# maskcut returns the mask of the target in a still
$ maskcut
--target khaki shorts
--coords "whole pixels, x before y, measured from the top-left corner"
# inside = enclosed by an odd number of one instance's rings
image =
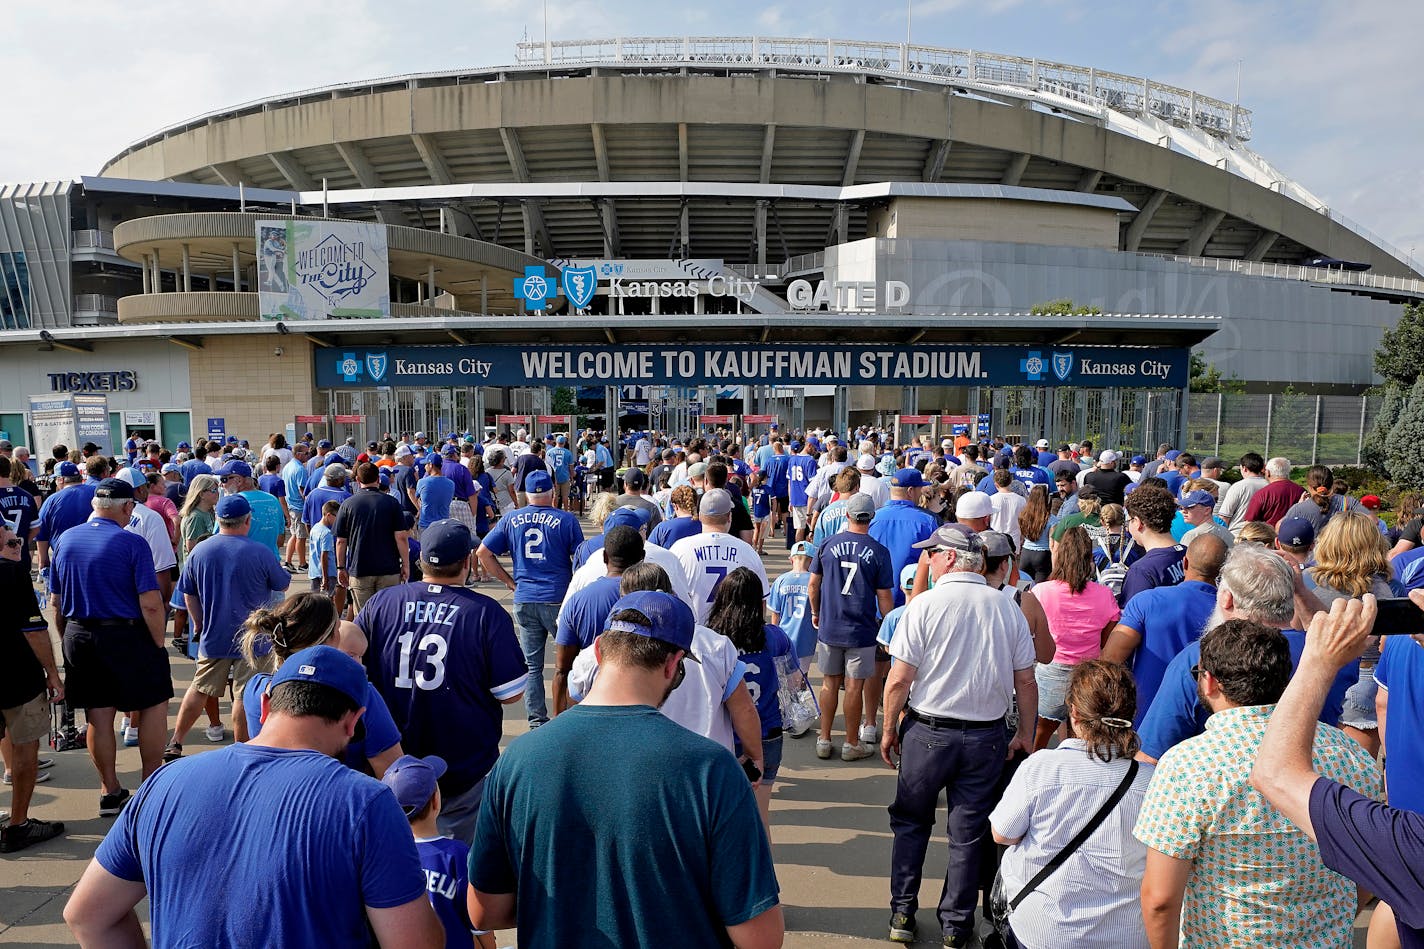
[[[301,539],[307,538],[309,529],[302,519],[302,511],[298,509],[290,511],[289,524],[289,531],[292,536]]]
[[[229,675],[231,671],[234,694],[240,695],[247,682],[255,673],[267,671],[268,663],[259,661],[261,667],[255,667],[242,658],[198,658],[191,688],[207,696],[220,697],[226,690]]]
[[[41,692],[37,697],[22,705],[0,710],[0,734],[8,737],[13,744],[25,744],[48,739],[51,724],[50,707],[45,693]]]
[[[358,612],[373,595],[381,590],[398,585],[402,582],[400,574],[357,577],[350,577],[350,589],[354,607]]]
[[[808,525],[808,505],[797,506],[793,505],[789,507],[795,530],[805,529]]]

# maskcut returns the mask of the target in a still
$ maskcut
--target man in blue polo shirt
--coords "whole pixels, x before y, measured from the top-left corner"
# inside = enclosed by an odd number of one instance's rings
[[[817,663],[823,675],[820,697],[820,733],[816,747],[817,757],[824,759],[831,757],[831,732],[841,687],[845,688],[845,741],[841,749],[841,759],[848,762],[871,756],[873,749],[860,742],[865,681],[875,675],[875,650],[880,618],[893,608],[894,577],[890,552],[868,534],[875,511],[871,498],[856,492],[846,503],[846,530],[836,533],[816,548],[807,594],[812,624],[818,629]]]
[[[309,529],[322,521],[322,505],[331,499],[341,505],[349,496],[349,492],[346,488],[347,470],[338,460],[318,471],[320,477],[316,484],[308,487],[302,510],[303,521]]]
[[[1181,584],[1146,589],[1130,600],[1102,650],[1103,660],[1125,664],[1130,667],[1137,685],[1138,695],[1134,727],[1139,728],[1162,682],[1169,663],[1190,643],[1200,638],[1216,605],[1217,590],[1215,585],[1227,555],[1227,547],[1218,537],[1204,536],[1191,543],[1183,562],[1185,577]]]
[[[438,822],[440,832],[468,844],[472,839],[485,778],[498,757],[502,730],[502,706],[518,701],[526,687],[527,667],[508,614],[494,599],[464,587],[474,540],[467,527],[451,518],[434,523],[423,532],[421,548],[422,580],[384,589],[371,598],[355,620],[370,641],[364,660],[373,684],[386,703],[402,737],[402,750],[418,756],[437,755],[449,765],[439,782],[443,800]]]
[[[455,485],[453,481],[442,474],[443,462],[440,456],[433,453],[422,460],[426,473],[416,484],[415,491],[419,507],[418,527],[421,532],[437,521],[450,518],[450,505],[454,498]]]
[[[247,741],[248,733],[242,702],[243,689],[253,674],[269,670],[251,666],[242,656],[239,646],[242,627],[253,610],[269,606],[275,594],[287,590],[292,579],[269,547],[251,537],[252,509],[244,494],[223,496],[214,509],[219,532],[195,547],[186,559],[179,584],[198,644],[198,660],[193,679],[181,702],[172,737],[163,758],[171,761],[183,755],[183,741],[209,699],[219,697],[226,691],[230,673],[233,684],[233,728],[235,741]],[[221,742],[224,732],[220,723],[208,729],[208,741]]]
[[[285,489],[289,514],[288,534],[289,538],[285,553],[285,564],[296,569],[307,569],[307,539],[308,531],[304,516],[304,504],[306,493],[306,473],[305,463],[311,452],[307,443],[298,441],[292,448],[292,459],[281,469],[281,477]]]
[[[86,709],[88,750],[101,779],[100,816],[117,815],[130,793],[120,785],[115,766],[114,720],[119,708],[136,714],[144,778],[161,765],[168,702],[173,693],[165,640],[165,611],[148,543],[139,535],[126,530],[135,504],[133,486],[119,479],[106,479],[93,489],[93,518],[66,531],[56,551],[51,576],[51,607],[65,621],[62,644],[66,670],[66,698],[72,707]]]
[[[514,615],[528,670],[525,704],[531,728],[541,725],[549,720],[543,681],[546,641],[557,633],[557,614],[572,577],[574,552],[583,541],[583,533],[577,516],[554,507],[553,481],[546,472],[533,472],[525,483],[529,505],[506,514],[487,534],[478,550],[479,561],[488,574],[498,579],[514,593]],[[512,561],[513,577],[495,558],[508,553]]]
[[[213,474],[212,468],[206,463],[207,449],[201,441],[193,451],[193,457],[183,463],[180,468],[185,488],[191,484],[192,478],[200,474]]]
[[[94,496],[94,486],[83,483],[83,476],[79,467],[74,462],[62,461],[55,466],[55,476],[59,489],[43,502],[38,513],[39,530],[36,537],[39,565],[43,571],[50,567],[51,558],[50,554],[61,535],[71,528],[85,522],[92,512],[91,502]]]
[[[918,506],[919,497],[925,482],[920,472],[912,467],[896,471],[890,478],[890,500],[878,510],[870,526],[870,536],[889,550],[892,562],[892,575],[898,577],[906,565],[918,562],[919,552],[913,545],[930,537],[939,526],[938,518]],[[904,605],[904,592],[897,587],[894,591],[895,605]]]

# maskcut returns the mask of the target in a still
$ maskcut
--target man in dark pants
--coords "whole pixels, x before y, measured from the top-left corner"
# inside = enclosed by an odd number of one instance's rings
[[[1038,692],[1034,677],[1035,651],[1026,618],[1014,602],[986,584],[983,572],[985,547],[978,535],[958,525],[947,525],[922,544],[946,569],[935,588],[914,598],[905,609],[889,650],[895,660],[884,691],[885,727],[881,745],[882,758],[893,768],[900,755],[896,797],[889,810],[894,841],[892,851],[890,940],[905,943],[914,942],[921,875],[941,793],[948,796],[949,859],[938,913],[946,947],[968,946],[972,941],[980,852],[1006,755],[1032,749],[1034,715],[1021,715],[1017,732],[1010,739],[1004,723],[1013,698],[1023,710],[1037,708]]]

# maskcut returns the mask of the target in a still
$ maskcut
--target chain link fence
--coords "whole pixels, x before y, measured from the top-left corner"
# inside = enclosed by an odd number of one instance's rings
[[[1246,451],[1256,451],[1266,457],[1281,456],[1295,464],[1355,465],[1361,463],[1364,441],[1382,401],[1379,397],[1351,396],[1270,395],[1193,393],[1188,396],[1186,449],[1198,454],[1216,454],[1232,464]]]

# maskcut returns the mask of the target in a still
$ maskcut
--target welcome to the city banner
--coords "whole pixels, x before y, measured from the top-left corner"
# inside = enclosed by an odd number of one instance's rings
[[[316,385],[323,388],[570,385],[611,384],[658,385],[778,385],[1069,386],[1183,388],[1188,382],[1188,349],[1175,348],[894,345],[658,344],[649,345],[598,345],[319,347],[314,350]]]
[[[256,222],[257,264],[261,318],[268,320],[309,320],[333,318],[378,318],[390,316],[388,252],[386,230],[383,225],[360,222],[296,220],[263,220]]]

